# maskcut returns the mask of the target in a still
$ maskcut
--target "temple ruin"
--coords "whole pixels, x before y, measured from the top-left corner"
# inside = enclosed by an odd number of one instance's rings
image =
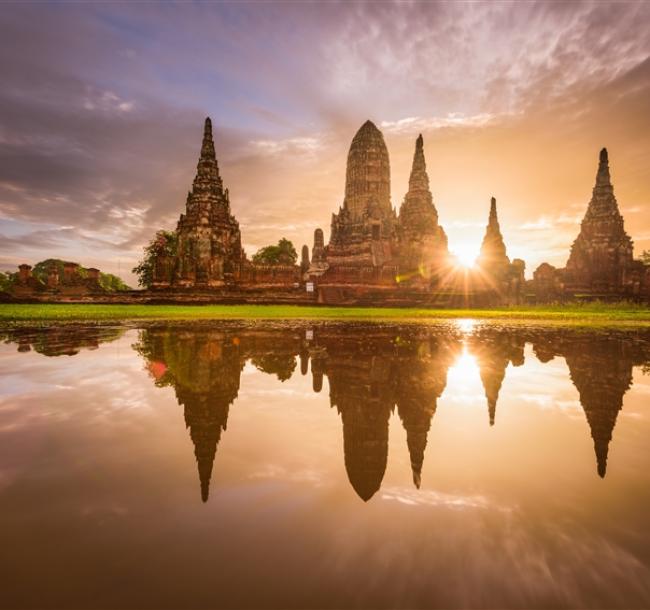
[[[249,260],[242,246],[242,236],[217,161],[210,117],[205,119],[197,170],[175,230],[167,235],[161,231],[153,244],[155,250],[149,290],[108,295],[99,282],[99,270],[83,270],[71,263],[40,278],[33,277],[30,265],[21,265],[9,292],[2,295],[3,299],[48,301],[84,299],[102,302],[227,302],[442,307],[511,305],[520,303],[590,299],[647,301],[650,296],[650,267],[633,257],[633,242],[626,232],[612,186],[607,149],[601,150],[595,185],[581,227],[564,269],[543,262],[535,271],[532,280],[524,280],[525,264],[521,259],[510,260],[499,222],[496,198],[491,198],[487,226],[475,268],[464,268],[449,251],[447,236],[439,220],[428,175],[422,134],[416,140],[408,187],[398,213],[391,203],[391,181],[389,153],[382,132],[368,119],[353,137],[348,153],[342,205],[331,215],[329,242],[320,227],[315,229],[312,249],[303,244],[299,264],[259,264]]]
[[[608,300],[629,299],[647,299],[650,294],[650,269],[640,261],[633,258],[633,242],[625,230],[623,217],[620,212],[611,181],[607,148],[603,148],[600,152],[595,184],[579,233],[573,244],[565,267],[558,269],[547,263],[542,263],[535,271],[531,285],[537,301],[569,300],[577,297]]]

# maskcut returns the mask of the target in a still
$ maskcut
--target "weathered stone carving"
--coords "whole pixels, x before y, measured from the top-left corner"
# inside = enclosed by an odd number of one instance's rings
[[[390,201],[390,169],[388,152],[382,134],[371,121],[366,121],[353,138],[348,155],[344,201],[338,212],[332,215],[330,243],[327,248],[326,258],[331,270],[341,267],[348,268],[372,267],[377,268],[392,262],[394,255],[393,251],[396,245],[396,215]]]
[[[422,135],[418,135],[409,182],[409,189],[400,208],[398,233],[399,237],[399,262],[400,282],[425,279],[429,280],[438,271],[449,264],[447,237],[443,229],[438,223],[438,215],[429,186],[429,180],[426,170]]]
[[[578,235],[572,245],[565,269],[555,269],[544,262],[534,273],[533,289],[538,300],[545,301],[583,296],[593,298],[630,298],[647,297],[650,286],[650,273],[643,263],[633,259],[633,242],[624,229],[624,221],[619,209],[611,181],[607,148],[603,148],[600,152],[596,179],[591,198]]]
[[[202,145],[196,173],[191,190],[187,196],[185,214],[181,215],[177,225],[177,257],[163,257],[155,263],[153,288],[162,288],[170,286],[189,287],[220,287],[233,283],[233,274],[239,271],[245,260],[245,254],[242,248],[239,224],[231,213],[228,189],[224,189],[215,153],[211,121],[208,116],[205,121]]]

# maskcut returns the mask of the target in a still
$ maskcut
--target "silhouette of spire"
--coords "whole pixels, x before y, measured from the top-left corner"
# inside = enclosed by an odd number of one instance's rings
[[[365,405],[350,405],[341,410],[343,425],[345,466],[349,481],[359,497],[366,503],[380,488],[387,464],[388,448],[388,425],[390,410],[381,408],[380,404],[367,404]]]
[[[600,152],[599,159],[599,164],[596,179],[596,187],[611,187],[611,181],[609,169],[608,156],[607,148],[603,148]]]
[[[632,360],[629,354],[629,346],[623,341],[604,338],[597,341],[592,340],[588,344],[575,341],[568,346],[565,357],[569,370],[571,379],[579,393],[580,401],[585,413],[593,441],[598,474],[603,479],[607,469],[608,451],[619,412],[622,408],[624,395],[632,383]]]
[[[493,196],[491,199],[488,224],[486,228],[486,232],[483,239],[478,260],[478,264],[485,269],[489,270],[495,266],[506,265],[510,262],[507,256],[505,244],[500,229],[497,212],[496,200]]]
[[[398,413],[405,429],[407,434],[407,442],[414,485],[419,489],[421,484],[421,477],[425,451],[428,439],[428,434],[437,403],[436,397],[434,396],[417,403],[402,401],[398,402]]]
[[[493,228],[499,229],[496,204],[496,199],[492,196],[491,201],[489,217],[489,221],[488,225]]]

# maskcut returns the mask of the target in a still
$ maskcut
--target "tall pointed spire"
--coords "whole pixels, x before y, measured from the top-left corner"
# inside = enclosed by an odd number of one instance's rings
[[[496,204],[496,201],[495,197],[491,197],[491,201],[489,217],[489,226],[495,227],[500,231],[498,220]]]
[[[634,265],[633,250],[633,242],[625,231],[623,218],[620,212],[611,181],[607,148],[600,150],[597,174],[591,197],[577,237],[572,246],[569,258],[566,265],[565,284],[574,290],[587,291],[592,290],[601,294],[607,292],[620,293],[629,271]]]
[[[426,165],[423,147],[423,138],[420,133],[416,141],[416,145],[411,172],[409,180],[409,192],[411,193],[424,191],[429,192],[429,179],[426,170]]]
[[[197,172],[193,184],[193,193],[202,192],[212,192],[219,195],[224,196],[222,183],[216,158],[212,129],[212,123],[210,117],[206,117],[204,125],[204,130],[199,160],[197,166]]]
[[[493,196],[491,199],[489,217],[485,235],[481,247],[478,262],[479,266],[489,271],[491,267],[494,271],[501,265],[505,266],[510,264],[509,258],[507,257],[506,248],[500,229],[497,212],[496,200]]]
[[[603,148],[600,152],[599,159],[599,163],[597,175],[596,180],[596,187],[608,186],[611,187],[611,181],[609,169],[608,156],[607,148]]]
[[[399,211],[399,234],[401,245],[399,265],[401,275],[413,277],[430,277],[434,267],[445,262],[448,254],[447,238],[443,229],[438,223],[438,214],[434,204],[427,173],[424,153],[423,138],[421,134],[417,137],[409,183],[409,187]]]

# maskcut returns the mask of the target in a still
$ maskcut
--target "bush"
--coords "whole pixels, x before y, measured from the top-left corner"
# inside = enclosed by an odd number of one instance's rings
[[[277,245],[272,245],[262,248],[255,253],[252,259],[254,263],[262,265],[292,265],[296,264],[298,257],[296,250],[291,241],[285,238],[281,238]]]

